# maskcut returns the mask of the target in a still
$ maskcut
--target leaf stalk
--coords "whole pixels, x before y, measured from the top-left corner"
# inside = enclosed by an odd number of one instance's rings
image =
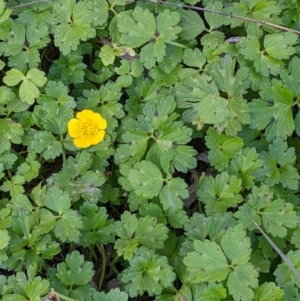
[[[104,244],[100,244],[98,243],[96,244],[99,251],[102,257],[102,266],[100,278],[98,286],[98,290],[100,291],[103,283],[105,274],[106,266],[106,258],[105,251],[103,245]]]
[[[274,23],[262,20],[258,20],[247,17],[231,14],[233,13],[228,13],[200,7],[182,4],[163,1],[157,0],[140,0],[143,2],[147,2],[156,3],[164,5],[169,5],[184,8],[206,12],[221,15],[229,18],[233,18],[245,21],[259,24],[279,29],[285,31],[292,32],[297,34],[300,35],[300,31],[282,26]]]

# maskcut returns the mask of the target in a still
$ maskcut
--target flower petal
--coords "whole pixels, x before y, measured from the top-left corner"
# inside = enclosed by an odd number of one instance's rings
[[[75,141],[73,141],[75,146],[79,148],[86,148],[90,146],[91,146],[92,142],[92,139],[82,137],[78,137],[73,140]]]
[[[106,129],[107,125],[107,123],[105,119],[98,113],[94,113],[94,120],[97,124],[98,125],[98,129],[102,129],[102,130]]]
[[[72,118],[68,123],[68,132],[70,136],[70,137],[75,138],[79,137],[81,133],[81,121],[78,120],[78,119]]]
[[[95,145],[99,143],[103,140],[105,135],[105,131],[101,130],[99,130],[97,135],[93,137],[92,141],[92,145]]]
[[[79,112],[76,114],[76,118],[77,118],[81,121],[93,120],[94,118],[94,112],[90,110],[86,109]]]

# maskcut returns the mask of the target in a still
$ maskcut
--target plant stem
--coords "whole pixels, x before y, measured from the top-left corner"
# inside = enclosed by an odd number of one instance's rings
[[[170,41],[169,43],[168,41],[168,44],[182,48],[187,48],[187,46],[183,45],[182,44]]]
[[[56,294],[60,299],[68,301],[77,301],[77,300],[67,297],[56,292]]]
[[[184,4],[174,3],[158,0],[142,0],[142,2],[148,2],[166,5],[170,5],[178,7],[196,10],[204,12],[207,12],[224,16],[229,18],[233,18],[250,22],[256,23],[267,26],[276,28],[281,30],[293,32],[299,35],[300,35],[300,31],[288,28],[271,22],[260,20],[258,20],[242,16],[231,14],[233,13],[228,13],[220,11],[217,11],[210,9],[194,6],[186,5]]]
[[[62,151],[63,165],[65,165],[66,161],[66,156],[65,149],[63,144],[63,140],[64,140],[62,135],[61,133],[60,138],[62,146]]]
[[[98,288],[99,292],[101,288],[103,283],[105,274],[106,266],[106,258],[105,251],[103,245],[104,244],[101,244],[97,243],[96,245],[102,257],[102,266],[100,278],[98,286]]]
[[[294,274],[297,282],[299,286],[300,283],[300,274],[299,272],[294,265],[290,260],[275,244],[269,237],[255,221],[253,221],[256,227],[261,233],[282,259]]]
[[[73,250],[73,243],[71,242],[69,246],[69,250],[68,253],[71,253]]]
[[[110,262],[109,267],[109,271],[106,275],[105,278],[110,278],[113,274],[113,273],[117,274],[119,273],[115,267],[114,265],[119,261],[120,257],[118,256],[117,256],[113,259],[114,260]]]
[[[112,11],[117,18],[119,16],[117,12],[115,11],[113,7],[115,6],[113,4],[110,8],[111,12]]]

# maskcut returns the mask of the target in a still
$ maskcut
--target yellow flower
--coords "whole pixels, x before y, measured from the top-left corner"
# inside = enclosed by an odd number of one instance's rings
[[[68,132],[70,137],[74,138],[74,143],[76,147],[82,148],[86,148],[92,145],[95,145],[101,142],[104,138],[105,134],[105,130],[107,126],[107,122],[101,115],[90,110],[86,109],[76,114],[76,118],[72,118],[68,123]]]

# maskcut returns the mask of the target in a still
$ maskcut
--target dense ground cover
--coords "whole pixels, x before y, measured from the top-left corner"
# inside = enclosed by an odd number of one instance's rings
[[[270,300],[299,301],[300,277],[299,181],[300,159],[300,60],[299,56],[300,2],[292,0],[199,1],[195,0],[173,1],[166,5],[158,1],[104,0],[0,1],[0,51],[1,55],[0,122],[0,298],[6,301],[68,300],[107,301],[146,300],[167,301]]]

